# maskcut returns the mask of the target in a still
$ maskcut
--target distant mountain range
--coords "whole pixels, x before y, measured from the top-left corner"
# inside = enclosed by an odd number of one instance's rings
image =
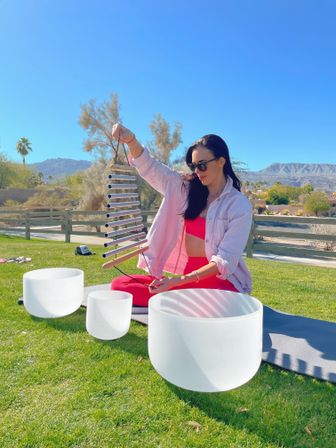
[[[330,192],[336,191],[336,164],[316,164],[294,163],[275,163],[264,169],[257,171],[249,171],[245,173],[240,173],[240,177],[243,181],[256,182],[265,182],[266,185],[271,185],[278,182],[294,186],[302,186],[308,183],[312,184],[314,188]],[[84,160],[78,160],[63,158],[49,159],[39,163],[29,165],[35,168],[38,172],[42,172],[45,180],[47,181],[50,175],[53,179],[72,174],[79,171],[83,171],[91,166],[91,162]]]
[[[277,182],[293,186],[302,186],[308,183],[312,184],[315,189],[322,190],[328,192],[332,192],[336,191],[336,164],[316,164],[294,163],[275,163],[266,168],[258,171],[252,171],[240,174],[240,176],[243,181],[256,182],[265,182],[266,185],[271,185]]]
[[[77,160],[65,158],[58,158],[54,159],[48,159],[42,162],[31,164],[29,166],[36,169],[37,172],[41,172],[46,182],[51,176],[53,180],[54,179],[69,175],[79,171],[83,171],[91,166],[91,162],[84,160]]]
[[[336,176],[336,164],[316,164],[294,163],[274,163],[265,169],[259,171],[258,173],[263,174],[270,174],[294,176],[317,175],[327,175]]]

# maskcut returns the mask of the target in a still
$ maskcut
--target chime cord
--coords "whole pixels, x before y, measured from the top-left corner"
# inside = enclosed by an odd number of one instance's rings
[[[127,153],[125,146],[125,145],[126,144],[122,143],[123,148],[126,160],[129,166],[131,166],[128,158]],[[117,152],[119,151],[119,147],[120,137],[118,134],[117,147],[116,151],[114,147],[112,143],[112,145],[113,149]]]
[[[116,266],[112,266],[122,274],[130,278],[138,283],[148,286],[151,284],[144,282],[134,277],[133,276],[126,273],[122,270]],[[146,257],[142,251],[141,254],[142,255],[144,259],[149,272],[152,277],[153,277],[150,267],[147,261]]]
[[[114,268],[124,275],[139,283],[144,285],[148,286],[150,285],[146,282],[143,282],[126,273],[116,266],[114,266]],[[142,251],[141,254],[144,258],[146,265],[151,276],[153,276],[149,265],[147,261],[146,257]],[[126,149],[124,143],[122,143],[123,148],[128,165],[130,166],[129,160],[128,158]],[[117,146],[117,151],[119,150],[119,146],[120,138],[118,135]],[[115,149],[114,146],[113,149]]]
[[[113,267],[120,272],[122,274],[130,278],[134,281],[143,285],[147,286],[151,285],[149,284],[150,283],[144,282],[134,277],[133,276],[126,273],[122,270],[116,266]],[[147,265],[149,270],[150,270],[148,265],[146,261],[146,263]],[[143,255],[143,253],[140,254]]]

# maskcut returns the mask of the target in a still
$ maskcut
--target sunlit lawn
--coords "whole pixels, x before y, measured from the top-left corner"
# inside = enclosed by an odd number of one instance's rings
[[[22,238],[0,237],[0,257],[25,256],[33,257],[30,263],[0,265],[0,447],[164,447],[301,447],[334,448],[336,437],[336,390],[333,384],[288,372],[264,363],[255,377],[247,384],[231,392],[211,394],[194,393],[173,386],[161,378],[152,367],[147,354],[147,327],[133,321],[128,335],[116,341],[102,342],[91,337],[85,330],[85,309],[81,309],[72,315],[58,319],[38,319],[31,316],[16,301],[22,294],[22,276],[24,272],[43,267],[78,267],[85,271],[85,285],[107,283],[118,272],[101,269],[103,248],[91,246],[98,254],[94,256],[82,257],[73,255],[75,244],[37,240],[27,241]],[[253,260],[247,260],[254,279],[253,294],[264,303],[287,312],[336,321],[336,269]],[[137,272],[134,259],[122,267],[128,272]]]

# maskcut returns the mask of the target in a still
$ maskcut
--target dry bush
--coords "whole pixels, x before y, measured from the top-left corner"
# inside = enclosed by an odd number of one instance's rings
[[[22,202],[16,201],[12,199],[7,199],[3,204],[1,207],[1,209],[6,210],[20,210],[24,208],[24,204],[23,206]]]
[[[69,188],[59,188],[61,187],[53,188],[44,186],[40,187],[39,191],[29,198],[24,204],[27,209],[41,208],[66,208],[71,207],[72,198],[69,195]]]
[[[84,180],[84,192],[79,204],[78,210],[106,210],[107,204],[107,192],[108,176],[109,172],[108,167],[106,163],[102,161],[99,161],[92,164],[90,168],[85,171]]]
[[[21,203],[11,199],[7,199],[4,203],[1,208],[1,210],[8,211],[12,210],[15,211],[19,211],[19,213],[18,214],[10,213],[1,213],[0,216],[0,227],[4,228],[11,227],[16,226],[14,225],[19,225],[22,218],[22,213],[21,215],[20,210],[24,210],[24,205]],[[6,221],[6,218],[11,219],[18,219],[17,223],[14,223]]]
[[[313,234],[321,235],[325,235],[336,236],[336,225],[322,224],[313,224],[312,223],[311,228]],[[316,240],[311,243],[312,246],[326,251],[332,251],[330,252],[336,251],[336,241],[321,240],[321,241]]]
[[[93,163],[90,168],[86,170],[84,176],[83,195],[78,206],[78,210],[95,211],[103,211],[107,209],[107,195],[108,175],[110,171],[106,162],[102,160]],[[101,232],[101,226],[92,226],[97,232]]]

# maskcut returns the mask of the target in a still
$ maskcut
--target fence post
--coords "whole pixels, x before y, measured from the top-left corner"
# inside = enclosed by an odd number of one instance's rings
[[[30,214],[28,210],[25,214],[25,238],[28,240],[30,240]]]
[[[64,215],[64,224],[65,238],[65,242],[70,243],[71,239],[72,224],[71,223],[71,213],[69,210],[65,210]]]
[[[246,254],[247,258],[253,258],[253,246],[254,238],[255,224],[254,217],[253,217],[249,236],[248,239],[246,247]]]

